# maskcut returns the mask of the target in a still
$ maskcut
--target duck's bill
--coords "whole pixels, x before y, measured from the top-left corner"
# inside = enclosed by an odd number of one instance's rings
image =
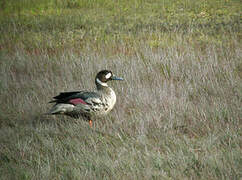
[[[123,78],[114,76],[110,79],[115,80],[125,80]]]

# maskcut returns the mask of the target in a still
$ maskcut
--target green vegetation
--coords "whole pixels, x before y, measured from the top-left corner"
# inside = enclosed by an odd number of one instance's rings
[[[109,52],[116,54],[116,49],[122,45],[136,46],[137,42],[143,41],[152,47],[167,46],[163,39],[168,39],[173,42],[177,38],[169,39],[174,36],[182,35],[183,38],[196,40],[201,43],[215,42],[219,43],[232,34],[240,32],[240,13],[241,7],[239,1],[191,1],[193,0],[179,1],[175,0],[145,1],[140,0],[134,1],[114,1],[110,0],[82,1],[60,1],[56,0],[48,1],[43,1],[23,0],[16,3],[9,1],[3,1],[5,5],[1,5],[5,8],[1,12],[1,37],[0,42],[8,49],[12,49],[20,46],[31,52],[39,48],[51,50],[55,52],[67,48],[81,50],[91,48],[99,52],[105,45]],[[227,37],[223,37],[226,33]]]
[[[135,0],[131,1],[97,0],[47,0],[1,0],[0,5],[0,148],[0,179],[214,179],[240,179],[242,166],[241,118],[242,90],[241,15],[242,9],[240,0]],[[67,91],[94,88],[94,76],[100,69],[110,69],[116,74],[125,78],[125,82],[109,84],[116,90],[118,99],[115,109],[107,116],[96,120],[92,130],[85,121],[58,116],[48,116],[42,115],[51,107],[47,102],[60,91]]]

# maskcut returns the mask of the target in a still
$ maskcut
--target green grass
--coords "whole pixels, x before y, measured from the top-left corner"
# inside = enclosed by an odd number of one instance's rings
[[[241,139],[242,96],[241,29],[241,4],[239,0],[214,1],[191,0],[179,1],[161,0],[141,1],[119,1],[105,0],[87,1],[37,0],[5,1],[0,2],[0,156],[0,179],[212,179],[240,179],[242,166]],[[117,94],[117,103],[114,110],[107,116],[96,120],[92,129],[83,121],[60,116],[53,117],[43,115],[51,106],[47,102],[60,91],[95,89],[94,78],[97,72],[102,69],[110,69],[117,75],[125,78],[124,82],[110,84]]]

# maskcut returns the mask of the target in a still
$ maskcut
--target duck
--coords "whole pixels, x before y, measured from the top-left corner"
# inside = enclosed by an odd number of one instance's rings
[[[93,117],[97,116],[97,117],[106,115],[113,109],[116,103],[116,95],[113,89],[108,86],[107,82],[115,80],[124,80],[123,78],[115,76],[110,70],[102,70],[98,72],[95,78],[96,90],[94,91],[80,91],[62,92],[58,95],[54,97],[49,103],[55,103],[47,114],[52,115],[65,115],[74,118],[81,118],[81,117],[85,120],[89,122],[91,128],[93,124]]]

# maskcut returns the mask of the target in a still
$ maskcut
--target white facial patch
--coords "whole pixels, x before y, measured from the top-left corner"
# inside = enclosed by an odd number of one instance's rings
[[[108,87],[106,86],[108,86],[107,83],[102,82],[97,78],[96,77],[96,82],[101,85],[104,86]]]
[[[105,75],[105,78],[108,79],[113,75],[110,73],[109,73]]]

